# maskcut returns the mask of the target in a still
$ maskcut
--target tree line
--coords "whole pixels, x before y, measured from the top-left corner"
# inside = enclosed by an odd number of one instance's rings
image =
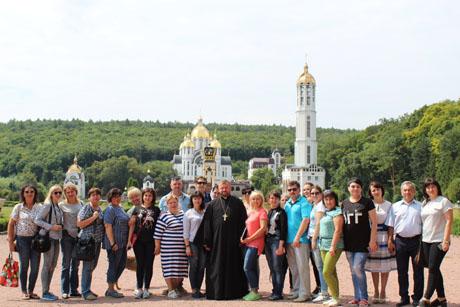
[[[0,197],[17,200],[17,191],[23,182],[35,182],[44,190],[52,184],[61,182],[76,153],[79,165],[84,169],[88,186],[99,186],[105,191],[112,186],[125,187],[129,183],[142,185],[142,180],[150,168],[151,175],[156,181],[159,194],[167,192],[169,178],[174,174],[170,162],[173,154],[177,152],[185,134],[193,129],[194,123],[139,121],[85,121],[75,120],[30,120],[22,121],[12,120],[6,123],[0,123]],[[454,201],[459,200],[460,174],[459,144],[460,136],[460,101],[446,101],[429,105],[395,119],[381,119],[378,123],[363,130],[323,128],[317,128],[318,144],[318,163],[327,170],[326,184],[344,195],[347,180],[353,176],[358,176],[365,182],[375,179],[381,181],[385,186],[389,200],[399,196],[399,184],[404,180],[412,180],[418,184],[427,176],[434,176],[440,181],[445,193]],[[268,157],[274,148],[279,148],[286,162],[293,163],[295,128],[278,125],[249,125],[208,123],[207,127],[211,134],[215,133],[222,145],[222,154],[231,156],[234,176],[241,179],[246,178],[248,160],[253,157]]]

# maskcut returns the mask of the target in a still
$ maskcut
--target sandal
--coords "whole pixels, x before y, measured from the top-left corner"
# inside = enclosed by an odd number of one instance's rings
[[[30,299],[40,299],[40,298],[37,294],[33,293],[32,293],[30,294],[29,295]]]

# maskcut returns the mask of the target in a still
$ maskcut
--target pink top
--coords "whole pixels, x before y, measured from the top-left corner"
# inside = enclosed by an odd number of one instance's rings
[[[248,217],[246,221],[247,237],[252,236],[260,227],[260,221],[263,220],[267,221],[268,219],[267,213],[263,207],[261,207],[256,211],[252,210],[248,213]],[[264,235],[246,244],[249,247],[253,247],[258,249],[258,255],[260,255],[264,248]]]

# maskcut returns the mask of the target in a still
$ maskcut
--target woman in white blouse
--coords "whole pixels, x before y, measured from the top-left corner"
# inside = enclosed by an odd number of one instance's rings
[[[427,286],[423,297],[420,303],[419,307],[428,306],[448,306],[445,295],[442,275],[440,269],[442,261],[450,246],[450,238],[452,229],[453,215],[452,203],[446,197],[442,196],[440,184],[435,180],[431,178],[427,178],[424,183],[423,190],[424,199],[421,212],[423,225],[422,228],[422,252],[425,264],[427,264],[429,269]],[[430,299],[436,289],[437,295],[437,299],[430,303]]]

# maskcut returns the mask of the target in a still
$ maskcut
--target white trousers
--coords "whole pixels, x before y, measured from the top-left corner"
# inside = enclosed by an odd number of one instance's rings
[[[288,264],[292,274],[293,289],[295,293],[298,293],[298,296],[304,298],[310,298],[311,294],[310,281],[310,274],[309,259],[310,249],[309,244],[301,243],[300,247],[296,248],[291,245],[293,244],[287,244],[287,258]]]

